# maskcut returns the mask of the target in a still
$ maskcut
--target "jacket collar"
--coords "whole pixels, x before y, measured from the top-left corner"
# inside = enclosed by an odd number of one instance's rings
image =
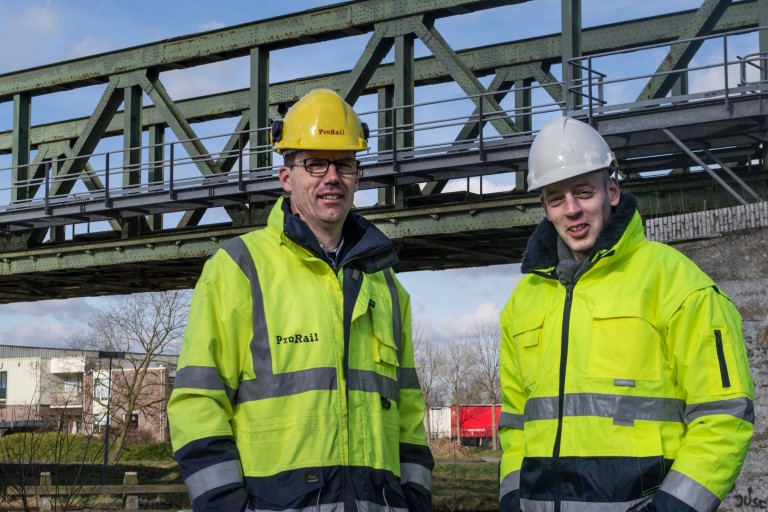
[[[558,254],[558,242],[559,236],[553,224],[548,219],[544,219],[537,227],[529,240],[521,265],[521,272],[526,273],[551,270],[556,267],[560,261]],[[620,199],[603,231],[599,236],[588,255],[588,260],[593,261],[594,257],[600,253],[612,249],[620,240],[626,231],[637,211],[637,199],[631,194],[621,193]]]
[[[355,268],[365,273],[374,273],[394,266],[398,261],[398,257],[390,239],[371,223],[356,213],[350,211],[341,230],[344,241],[341,254],[337,258],[339,267],[348,267]],[[331,264],[316,237],[305,223],[296,215],[292,213],[290,206],[290,197],[281,197],[272,209],[268,221],[269,226],[282,233],[293,242],[302,247],[318,258]]]

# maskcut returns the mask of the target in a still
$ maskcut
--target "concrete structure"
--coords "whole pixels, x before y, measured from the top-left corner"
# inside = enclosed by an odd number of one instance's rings
[[[140,388],[135,384],[137,371],[131,363],[133,354],[126,354],[126,359],[114,361],[111,380],[103,359],[99,359],[97,351],[8,346],[0,345],[0,381],[3,385],[0,394],[0,431],[12,431],[20,426],[53,428],[74,433],[100,433],[106,422],[107,402],[110,398],[111,424],[116,428],[127,422],[129,426],[129,437],[139,440],[168,441],[169,437],[165,409],[175,374],[176,356],[160,356],[147,370]],[[136,407],[129,412],[126,407],[130,391],[136,389]]]
[[[733,490],[723,504],[720,510],[768,510],[768,411],[768,228],[768,202],[749,205],[680,216],[648,222],[646,226],[650,238],[668,242],[696,262],[732,299],[742,315],[744,335],[755,385],[755,434],[742,472]]]

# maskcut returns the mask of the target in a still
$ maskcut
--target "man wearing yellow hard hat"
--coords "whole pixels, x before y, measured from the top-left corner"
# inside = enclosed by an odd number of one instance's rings
[[[433,463],[423,427],[424,401],[414,367],[409,296],[391,270],[398,259],[390,240],[366,220],[350,211],[361,170],[355,152],[367,150],[367,129],[349,105],[334,91],[319,88],[303,96],[271,130],[273,148],[284,157],[278,178],[289,196],[277,200],[265,227],[229,241],[209,259],[195,289],[173,393],[168,408],[174,450],[195,510],[276,511],[323,510],[332,511],[431,511],[431,474]]]

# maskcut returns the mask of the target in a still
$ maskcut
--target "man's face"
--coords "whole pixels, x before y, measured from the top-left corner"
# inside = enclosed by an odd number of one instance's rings
[[[576,260],[581,260],[587,256],[611,216],[611,208],[617,206],[620,200],[619,183],[613,178],[608,178],[607,171],[601,170],[578,176],[548,185],[542,189],[541,202],[547,217],[554,225],[559,235],[567,245]]]
[[[279,176],[283,189],[291,194],[291,207],[293,212],[301,218],[318,238],[334,235],[339,232],[353,204],[354,194],[357,190],[358,174],[341,174],[337,172],[336,165],[330,164],[327,173],[322,176],[312,176],[305,168],[303,161],[310,158],[323,158],[329,160],[354,159],[356,154],[352,151],[320,151],[313,150],[300,152],[295,155],[294,166],[290,168],[285,166],[280,169]]]

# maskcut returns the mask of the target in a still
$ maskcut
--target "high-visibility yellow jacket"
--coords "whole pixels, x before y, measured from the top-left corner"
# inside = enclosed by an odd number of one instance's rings
[[[502,449],[500,511],[581,511],[622,512],[627,510],[714,511],[739,475],[754,428],[753,387],[741,330],[741,317],[729,299],[697,266],[673,248],[646,240],[634,197],[625,193],[583,267],[570,271],[558,256],[558,235],[550,221],[543,221],[532,236],[522,266],[524,276],[501,313],[501,378],[503,403],[499,426]]]
[[[423,427],[424,402],[416,374],[411,336],[409,297],[390,269],[397,259],[390,241],[367,221],[352,212],[344,224],[341,260],[335,271],[309,228],[290,211],[288,200],[280,199],[270,214],[267,227],[228,241],[207,263],[195,289],[174,388],[168,407],[173,447],[195,510],[333,510],[431,510],[431,473],[433,462]]]

